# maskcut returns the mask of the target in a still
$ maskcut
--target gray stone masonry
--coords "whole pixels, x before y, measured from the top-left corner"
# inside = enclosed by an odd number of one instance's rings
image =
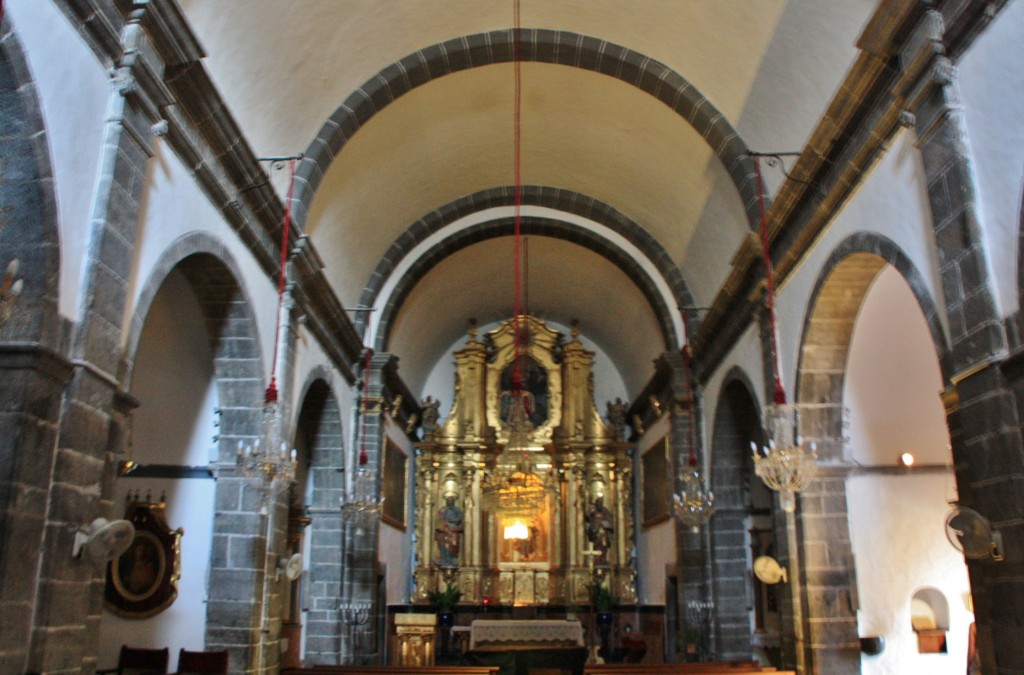
[[[98,570],[85,560],[71,560],[69,532],[110,511],[100,491],[111,460],[109,441],[111,418],[119,387],[114,375],[118,372],[122,323],[145,168],[150,152],[148,145],[155,102],[134,86],[135,70],[143,66],[144,40],[136,24],[128,23],[122,35],[123,52],[112,78],[113,90],[110,97],[91,216],[81,298],[70,351],[75,370],[65,393],[58,443],[53,468],[28,669],[42,671],[74,670],[94,663],[89,617],[95,615]]]

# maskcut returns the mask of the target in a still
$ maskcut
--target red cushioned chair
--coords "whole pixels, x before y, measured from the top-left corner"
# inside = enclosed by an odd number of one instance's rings
[[[169,658],[169,649],[147,649],[122,646],[119,657],[117,668],[96,670],[97,675],[115,673],[119,675],[166,675]]]
[[[176,673],[180,675],[191,675],[196,674],[211,675],[226,675],[228,671],[228,651],[189,651],[183,648],[179,652],[178,667]]]

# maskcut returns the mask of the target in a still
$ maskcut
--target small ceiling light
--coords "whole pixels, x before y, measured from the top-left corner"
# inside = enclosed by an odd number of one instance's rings
[[[900,462],[903,466],[907,467],[911,467],[914,463],[915,459],[912,453],[908,452],[905,452],[900,455]]]

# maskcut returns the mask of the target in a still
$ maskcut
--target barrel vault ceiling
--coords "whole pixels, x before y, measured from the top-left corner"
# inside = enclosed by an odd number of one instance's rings
[[[520,0],[522,222],[527,239],[529,310],[565,326],[577,319],[584,337],[607,354],[632,397],[652,374],[652,359],[683,342],[682,306],[705,306],[714,298],[751,223],[752,184],[744,151],[800,151],[857,53],[855,44],[876,3],[872,0]],[[296,178],[296,223],[314,241],[336,293],[346,307],[373,306],[365,341],[398,356],[402,375],[417,394],[436,363],[450,363],[450,351],[472,317],[484,324],[509,316],[513,305],[514,69],[512,63],[514,0],[179,0],[206,53],[205,66],[258,156],[303,155]],[[283,196],[288,176],[277,170],[273,176]]]

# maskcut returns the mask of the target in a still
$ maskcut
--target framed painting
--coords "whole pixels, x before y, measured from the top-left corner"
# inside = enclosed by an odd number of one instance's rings
[[[384,499],[382,510],[382,520],[392,526],[403,530],[406,528],[407,458],[403,451],[390,438],[386,438],[383,461],[382,474],[382,492]]]
[[[104,599],[107,609],[123,618],[144,619],[159,613],[171,605],[177,597],[177,585],[180,574],[180,541],[183,534],[181,529],[171,530],[165,520],[165,504],[161,502],[134,502],[129,503],[125,518],[135,525],[135,533],[131,544],[123,554],[108,563]]]
[[[670,482],[671,476],[669,457],[669,439],[667,435],[653,444],[642,456],[642,481],[641,485],[642,503],[642,526],[649,527],[669,519],[671,512],[671,486]]]

